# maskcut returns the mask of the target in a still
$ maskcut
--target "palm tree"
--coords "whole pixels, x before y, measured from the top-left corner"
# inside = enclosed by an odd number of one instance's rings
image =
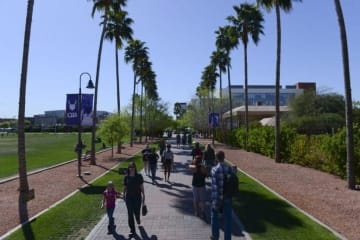
[[[95,154],[95,136],[96,132],[97,112],[97,103],[98,89],[100,69],[101,58],[103,42],[106,30],[109,12],[111,10],[119,10],[121,7],[126,5],[126,0],[93,0],[94,3],[91,16],[94,17],[96,11],[99,11],[103,13],[102,17],[103,19],[102,25],[103,25],[98,52],[97,61],[96,75],[95,86],[94,102],[93,117],[92,132],[91,149],[91,155],[90,164],[96,165]]]
[[[281,25],[280,8],[285,12],[289,12],[292,8],[292,0],[257,0],[257,4],[264,6],[268,10],[275,7],[277,27],[277,51],[275,85],[275,162],[281,162],[280,153],[280,147],[281,149],[280,142],[280,77],[281,69],[280,71],[281,61]],[[301,0],[293,0],[296,1],[303,1]]]
[[[218,67],[219,74],[218,72],[219,78],[219,85],[220,91],[219,89],[219,94],[220,102],[222,99],[222,73],[225,73],[226,71],[226,59],[227,57],[225,51],[222,49],[217,49],[215,52],[214,50],[211,56],[211,64]]]
[[[222,49],[217,49],[215,52],[214,50],[211,56],[211,64],[218,67],[219,85],[219,90],[220,106],[222,106],[222,73],[225,73],[226,71],[226,67],[228,63],[228,58],[224,50]],[[222,126],[223,121],[222,120],[222,115],[223,113],[221,108],[220,115],[220,121]]]
[[[202,81],[201,85],[205,87],[204,88],[209,90],[211,94],[211,107],[209,107],[209,113],[212,114],[214,113],[214,92],[216,84],[216,79],[218,75],[216,72],[216,66],[212,64],[208,65],[208,67],[207,65],[202,73]],[[214,144],[215,130],[215,126],[213,123],[212,130],[212,144]],[[211,108],[211,112],[210,110]]]
[[[20,86],[19,100],[18,121],[18,153],[19,175],[19,180],[20,184],[19,189],[19,208],[20,222],[22,223],[28,220],[27,205],[28,198],[29,194],[29,186],[27,177],[27,173],[25,153],[25,135],[24,131],[25,113],[25,108],[26,86],[27,76],[28,62],[30,39],[31,27],[33,11],[34,0],[28,0],[27,13],[24,38],[23,54]]]
[[[136,71],[137,71],[137,75],[139,76],[139,80],[137,80],[141,82],[141,86],[140,105],[140,144],[142,141],[142,136],[143,124],[142,126],[143,120],[143,111],[144,91],[144,86],[147,87],[146,82],[148,79],[150,75],[148,75],[153,73],[153,72],[151,68],[152,64],[149,60],[148,58],[143,58],[141,62],[139,64]]]
[[[137,70],[140,63],[144,58],[148,58],[148,48],[144,46],[146,42],[142,42],[139,40],[133,40],[129,42],[129,44],[125,49],[125,62],[127,63],[132,62],[133,64],[134,79],[133,80],[133,91],[132,106],[131,127],[131,137],[130,144],[131,148],[133,146],[134,130],[134,125],[135,103],[135,89],[137,82]]]
[[[228,25],[224,27],[219,27],[219,29],[215,32],[217,35],[216,39],[216,43],[217,49],[224,50],[226,56],[225,61],[224,59],[227,68],[228,82],[229,107],[230,109],[230,130],[234,129],[233,128],[233,115],[232,108],[233,110],[232,103],[231,83],[230,72],[231,64],[230,51],[238,45],[238,38],[236,30],[234,27]]]
[[[245,148],[247,151],[248,135],[249,130],[248,117],[248,91],[247,56],[247,48],[249,40],[249,34],[255,44],[259,43],[259,38],[260,34],[263,34],[263,27],[262,22],[264,21],[263,16],[260,10],[253,4],[244,3],[239,6],[241,7],[235,6],[233,7],[236,13],[236,16],[229,16],[228,19],[234,26],[238,32],[240,38],[243,44],[244,48],[244,64],[245,86],[245,119],[246,131]]]
[[[347,153],[347,174],[348,188],[354,190],[355,190],[355,186],[356,182],[355,183],[354,158],[354,146],[353,129],[352,106],[352,100],[351,87],[349,61],[346,30],[344,17],[343,16],[340,0],[334,0],[339,25],[341,41],[342,48],[343,68],[344,74],[345,96],[346,121],[346,131]]]
[[[120,88],[119,71],[119,67],[118,50],[122,49],[124,45],[124,41],[128,41],[132,40],[133,31],[130,26],[133,22],[133,20],[127,17],[128,12],[120,10],[109,11],[109,17],[105,32],[105,39],[109,39],[112,42],[115,38],[115,54],[116,68],[117,102],[117,111],[120,115]]]

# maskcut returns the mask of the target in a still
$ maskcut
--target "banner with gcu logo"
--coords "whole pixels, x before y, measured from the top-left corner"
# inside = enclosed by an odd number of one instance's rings
[[[213,113],[209,113],[208,116],[208,122],[209,126],[214,127],[218,127],[219,125],[219,113],[211,112]]]
[[[65,118],[66,125],[78,125],[78,98],[79,94],[67,94],[66,105],[66,120]],[[82,94],[81,111],[81,125],[84,126],[92,126],[93,118],[93,113],[92,109],[93,101],[93,94]]]

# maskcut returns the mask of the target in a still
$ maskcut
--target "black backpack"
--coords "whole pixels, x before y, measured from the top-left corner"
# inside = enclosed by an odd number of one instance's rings
[[[224,184],[223,188],[224,192],[224,197],[232,197],[238,193],[239,191],[238,187],[239,181],[235,169],[232,169],[232,167],[227,167],[227,171],[224,172]]]

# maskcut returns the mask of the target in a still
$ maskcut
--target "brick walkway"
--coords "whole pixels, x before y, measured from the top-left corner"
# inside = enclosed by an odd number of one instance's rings
[[[175,169],[170,178],[170,184],[163,181],[163,171],[158,166],[157,177],[157,185],[151,185],[151,179],[142,173],[145,181],[144,186],[145,188],[146,202],[149,211],[147,216],[141,218],[141,224],[136,228],[137,234],[136,239],[165,240],[194,239],[208,239],[211,234],[210,215],[210,207],[207,203],[206,219],[204,220],[198,217],[194,216],[193,211],[191,183],[192,175],[188,167],[190,159],[190,148],[176,148],[174,143],[172,149],[175,154]],[[125,204],[123,200],[119,199],[114,213],[116,228],[116,232],[111,235],[107,235],[107,230],[108,220],[106,215],[102,218],[85,240],[110,239],[128,239],[129,229],[127,222],[127,212]],[[233,235],[232,239],[239,240],[243,240],[250,239],[245,237],[246,233],[242,232],[242,225],[233,213]],[[207,190],[209,196],[209,183],[207,183]],[[222,229],[220,235],[223,240]]]

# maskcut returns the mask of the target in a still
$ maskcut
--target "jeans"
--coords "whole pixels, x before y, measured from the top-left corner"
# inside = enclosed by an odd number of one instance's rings
[[[110,226],[114,225],[114,220],[113,216],[114,210],[116,208],[107,208],[107,213],[109,221],[109,226],[112,225]]]
[[[151,172],[152,180],[153,184],[155,182],[156,174],[157,167],[157,163],[151,163],[150,166]]]
[[[232,199],[230,198],[226,198],[223,202],[223,206],[224,226],[224,240],[231,240],[232,226]],[[212,237],[217,240],[218,240],[220,236],[219,229],[220,228],[219,223],[219,214],[213,207],[211,210],[211,223]]]
[[[136,232],[135,231],[134,215],[138,222],[140,222],[140,216],[141,200],[141,196],[136,197],[132,197],[126,196],[126,205],[128,213],[128,225],[132,233]]]

